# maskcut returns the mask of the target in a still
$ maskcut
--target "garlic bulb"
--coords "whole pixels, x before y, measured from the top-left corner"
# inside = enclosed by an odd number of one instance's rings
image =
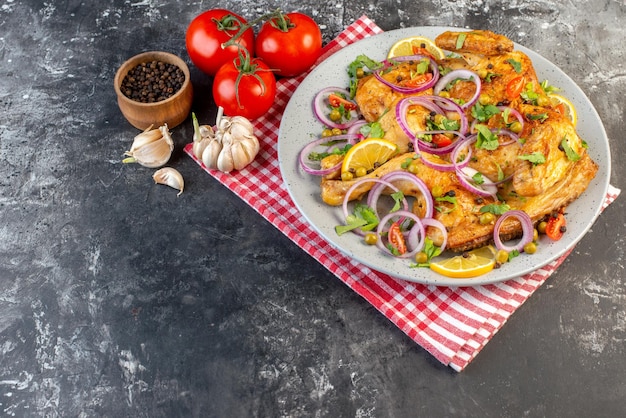
[[[227,173],[233,170],[241,170],[253,161],[259,151],[260,147],[258,140],[254,133],[254,128],[252,124],[247,118],[239,116],[231,117],[222,116],[223,109],[219,108],[216,128],[211,128],[205,125],[200,126],[192,113],[194,124],[194,139],[193,152],[196,157],[202,160],[207,168],[220,170]]]
[[[183,193],[184,185],[184,180],[181,174],[175,169],[170,167],[166,167],[158,170],[153,174],[153,178],[155,183],[162,184],[169,186],[175,189],[179,190],[178,196]]]
[[[130,150],[124,153],[128,157],[123,160],[124,163],[138,163],[143,166],[151,168],[156,168],[165,165],[170,159],[174,146],[173,140],[166,123],[157,129],[153,129],[151,126],[135,137],[131,146]]]

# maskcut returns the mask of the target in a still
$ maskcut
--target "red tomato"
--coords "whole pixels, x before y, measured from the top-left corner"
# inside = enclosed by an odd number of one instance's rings
[[[352,110],[356,110],[357,106],[355,103],[348,100],[344,98],[337,94],[330,94],[328,97],[329,104],[333,107],[339,107],[343,105],[345,109],[350,111]]]
[[[436,147],[440,148],[445,147],[451,144],[452,144],[452,139],[447,136],[443,134],[434,134],[432,137],[432,142]]]
[[[399,84],[400,86],[407,87],[417,87],[428,82],[432,80],[433,74],[431,73],[427,73],[423,74],[417,75],[408,79],[402,80]]]
[[[243,116],[249,119],[255,119],[266,113],[273,104],[276,94],[276,79],[269,67],[261,60],[257,58],[253,59],[248,55],[242,53],[238,58],[223,65],[217,72],[213,82],[212,93],[216,105],[224,108],[224,113],[229,116]]]
[[[392,247],[396,250],[399,255],[401,255],[407,252],[407,248],[406,244],[405,239],[402,233],[399,222],[395,221],[397,222],[392,223],[389,229],[388,234],[388,240]]]
[[[506,93],[507,97],[511,100],[518,98],[522,91],[525,85],[525,81],[523,76],[519,76],[514,78],[507,84],[506,89]]]
[[[233,12],[223,9],[212,9],[202,13],[192,20],[186,32],[186,47],[189,55],[194,65],[207,74],[214,76],[223,64],[236,58],[238,54],[239,46],[231,45],[226,48],[222,48],[222,44],[228,41],[239,32],[243,25],[247,24],[246,20]],[[250,54],[254,56],[254,31],[251,26],[236,40],[237,44],[247,49]]]
[[[305,14],[294,12],[272,18],[263,24],[257,36],[255,45],[256,55],[264,60],[279,76],[292,77],[302,74],[312,66],[320,56],[322,48],[322,37],[320,29],[316,22]]]
[[[554,215],[550,215],[547,223],[546,230],[546,235],[553,240],[560,240],[566,230],[566,220],[564,214],[559,212],[559,213]]]

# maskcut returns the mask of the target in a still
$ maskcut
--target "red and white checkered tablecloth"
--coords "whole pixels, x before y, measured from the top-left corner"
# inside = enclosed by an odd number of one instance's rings
[[[562,262],[568,254],[533,273],[501,283],[472,287],[442,287],[422,285],[394,278],[373,270],[345,256],[322,239],[300,214],[293,203],[282,180],[278,162],[277,147],[278,131],[283,111],[292,94],[306,75],[300,77],[279,79],[276,102],[266,115],[254,121],[261,144],[261,151],[253,163],[241,171],[228,174],[208,169],[192,155],[192,143],[185,145],[185,152],[212,176],[240,197],[288,237],[333,273],[349,287],[363,297],[412,339],[441,362],[460,372],[464,369],[503,325],[509,317],[552,273]],[[380,27],[363,15],[326,46],[319,62],[345,46],[363,38],[383,32]],[[621,190],[611,187],[605,201],[605,207],[619,195]]]

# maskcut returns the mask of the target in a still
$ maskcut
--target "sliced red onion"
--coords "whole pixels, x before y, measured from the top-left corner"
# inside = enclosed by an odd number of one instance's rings
[[[419,105],[424,107],[429,110],[438,114],[442,114],[444,113],[442,109],[434,103],[423,96],[416,96],[414,97],[409,97],[401,99],[396,106],[396,119],[399,125],[406,135],[411,139],[415,138],[415,134],[411,130],[408,125],[407,118],[407,111],[410,106],[415,105]]]
[[[507,110],[508,110],[510,115],[514,116],[521,124],[523,129],[525,121],[521,113],[517,110],[511,107],[507,106],[498,106],[498,110],[499,109],[503,112]]]
[[[439,78],[439,70],[436,61],[426,55],[412,55],[408,56],[395,57],[391,60],[383,61],[383,68],[374,72],[374,76],[381,82],[395,91],[405,94],[409,94],[421,92],[434,86]],[[394,66],[396,62],[419,61],[423,59],[429,59],[429,68],[432,73],[432,78],[428,81],[416,87],[403,87],[396,84],[385,79],[381,74],[389,68]]]
[[[495,128],[490,128],[490,131],[494,134],[499,136],[504,135],[509,136],[509,140],[499,143],[499,146],[505,146],[509,145],[513,143],[520,143],[519,135],[507,129]],[[471,131],[474,137],[478,131],[474,128],[476,124],[482,124],[475,119],[470,126],[470,133]]]
[[[485,176],[483,176],[484,183],[480,185],[475,184],[472,178],[478,171],[472,168],[467,166],[456,171],[457,177],[462,186],[469,191],[480,196],[487,197],[495,197],[497,191],[497,187],[495,183],[494,183]]]
[[[458,114],[460,118],[460,125],[459,132],[464,135],[466,135],[468,131],[469,125],[468,121],[467,116],[463,108],[451,99],[438,96],[435,95],[431,96],[423,96],[430,99],[441,108],[444,112],[454,112]]]
[[[472,149],[471,144],[476,140],[476,136],[468,137],[460,141],[458,141],[457,145],[452,152],[450,156],[450,159],[454,168],[458,170],[462,169],[468,166],[471,160],[472,154]],[[467,150],[466,154],[461,161],[459,158],[461,153],[464,148],[468,149]]]
[[[415,223],[408,233],[407,244],[412,246],[412,248],[406,248],[409,250],[403,254],[397,255],[400,258],[405,258],[414,257],[417,253],[423,249],[425,238],[425,230],[424,225],[419,217],[410,211],[401,210],[387,214],[381,219],[377,228],[377,234],[379,238],[376,242],[376,244],[379,249],[387,254],[396,256],[387,247],[385,242],[389,242],[383,238],[386,231],[386,226],[388,222],[397,217],[400,217],[404,219],[408,218],[415,222]]]
[[[326,169],[315,169],[308,165],[308,155],[316,148],[326,143],[335,141],[344,142],[351,144],[355,144],[361,137],[360,135],[346,134],[344,135],[340,135],[320,138],[309,143],[300,151],[299,160],[300,165],[305,172],[309,174],[321,176],[330,174],[340,169],[342,164],[341,161],[334,166]],[[329,152],[335,145],[326,148]]]
[[[354,111],[351,111],[352,118],[350,121],[343,123],[338,123],[333,121],[326,115],[328,107],[327,99],[330,94],[335,93],[340,93],[346,97],[350,97],[350,93],[345,88],[337,87],[328,87],[321,90],[315,97],[313,103],[313,107],[314,113],[318,120],[325,125],[332,128],[347,129],[356,122],[358,121],[358,112]]]
[[[442,91],[443,91],[448,84],[456,79],[461,79],[475,83],[475,92],[470,100],[459,106],[463,109],[466,109],[472,106],[477,100],[480,95],[482,84],[479,75],[470,70],[464,69],[458,69],[452,71],[441,77],[434,87],[434,93],[438,95]]]
[[[446,228],[444,224],[438,220],[433,218],[426,218],[421,220],[425,227],[434,227],[440,230],[442,234],[443,238],[443,242],[440,246],[441,251],[444,252],[447,246],[448,237],[448,233]]]
[[[367,124],[368,122],[363,119],[359,119],[359,120],[353,123],[347,130],[347,134],[361,135],[360,130],[363,126]]]
[[[494,242],[497,249],[508,251],[506,252],[517,251],[522,252],[525,245],[529,243],[533,240],[534,232],[534,228],[530,216],[522,210],[509,210],[499,217],[494,228]],[[519,220],[522,227],[522,237],[516,245],[510,246],[503,244],[500,237],[500,230],[504,221],[511,217],[517,218]]]
[[[394,192],[398,192],[400,190],[398,188],[389,182],[383,180],[379,178],[374,178],[368,177],[360,179],[353,184],[347,191],[344,197],[342,205],[343,214],[345,220],[350,215],[350,211],[348,207],[350,200],[350,196],[352,192],[365,183],[376,183],[375,187],[378,185],[382,185],[383,188],[387,187],[391,188]],[[368,206],[375,212],[377,217],[379,217],[375,206],[372,206],[369,201],[369,197],[371,194],[371,189],[368,195]],[[351,231],[359,235],[364,235],[364,231],[359,228],[357,228]],[[405,198],[404,203],[405,210],[408,206],[408,203]]]
[[[439,155],[434,153],[429,152],[423,149],[421,155],[421,160],[424,165],[435,170],[443,172],[451,172],[455,170],[455,165],[448,161],[441,159]],[[442,162],[438,162],[427,157],[428,155],[432,155],[436,159],[440,159]]]
[[[451,131],[438,130],[434,131],[417,131],[415,134],[414,147],[416,147],[420,150],[428,153],[440,155],[447,154],[454,150],[459,143],[460,142],[466,139],[461,133],[456,131]],[[438,147],[422,138],[420,137],[424,135],[446,134],[450,133],[457,136],[457,139],[450,144],[446,146],[442,147]]]
[[[423,181],[422,179],[413,174],[403,170],[399,170],[388,173],[380,178],[383,181],[391,183],[395,181],[402,180],[408,181],[416,185],[418,189],[423,196],[426,206],[424,210],[424,218],[431,218],[434,213],[434,204],[431,192]],[[384,188],[383,186],[375,185],[368,195],[368,205],[372,207],[369,203],[370,201],[375,201],[378,197]]]

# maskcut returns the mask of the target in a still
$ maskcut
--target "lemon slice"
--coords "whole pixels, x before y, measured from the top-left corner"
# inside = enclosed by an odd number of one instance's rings
[[[397,153],[397,146],[393,143],[387,140],[379,138],[368,138],[356,144],[349,149],[344,158],[342,165],[342,173],[349,172],[358,177],[362,176],[386,162]]]
[[[402,39],[395,43],[389,50],[387,58],[390,59],[394,57],[419,54],[424,49],[430,53],[435,59],[440,59],[445,58],[445,54],[443,50],[436,46],[436,45],[431,39],[421,36],[415,36]]]
[[[573,124],[576,125],[577,123],[577,113],[575,107],[572,102],[563,96],[553,93],[548,96],[551,101],[552,101],[553,107],[559,111],[559,109],[563,109],[565,115],[569,117]],[[562,103],[563,107],[560,106]]]
[[[431,262],[430,267],[432,270],[447,277],[456,278],[469,278],[479,276],[490,272],[495,267],[495,256],[496,252],[494,246],[485,246],[465,253],[461,255],[454,256],[437,262]]]

